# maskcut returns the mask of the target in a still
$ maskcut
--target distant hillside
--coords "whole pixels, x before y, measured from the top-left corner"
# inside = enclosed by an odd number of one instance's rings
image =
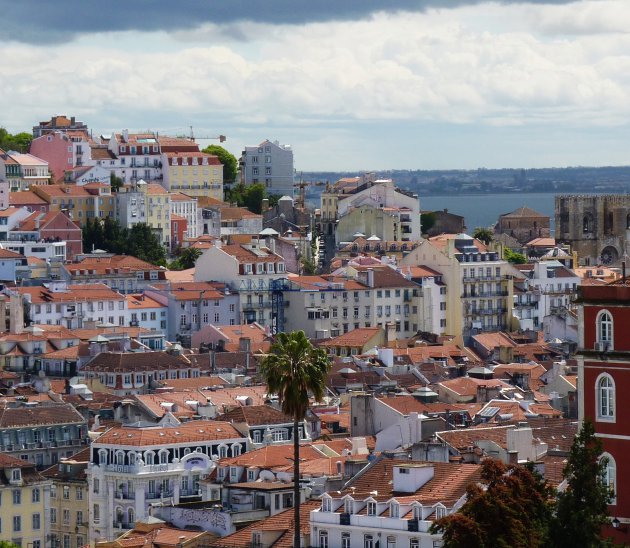
[[[619,167],[585,167],[522,169],[435,170],[393,170],[377,172],[379,177],[392,178],[399,186],[417,192],[420,196],[460,193],[536,192],[575,193],[595,191],[599,192],[622,193],[630,192],[630,165]],[[328,181],[333,182],[342,177],[357,176],[357,172],[305,172],[301,175],[305,181]],[[320,194],[322,187],[310,187],[307,194],[311,201]]]

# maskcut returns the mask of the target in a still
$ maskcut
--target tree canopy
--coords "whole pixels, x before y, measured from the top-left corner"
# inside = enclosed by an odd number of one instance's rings
[[[458,512],[435,521],[431,528],[432,534],[443,533],[444,548],[466,547],[487,548],[533,548],[545,546],[549,536],[549,527],[552,517],[552,491],[543,479],[531,468],[518,465],[506,465],[496,459],[485,459],[481,465],[481,475],[485,488],[477,484],[470,485],[467,489],[467,500]]]
[[[473,237],[479,240],[487,245],[493,240],[494,233],[489,228],[477,227],[473,233]]]
[[[614,495],[611,490],[612,486],[605,481],[605,473],[608,464],[607,459],[602,458],[602,441],[595,437],[594,427],[591,421],[585,420],[573,444],[563,473],[568,487],[557,496],[556,522],[553,528],[553,546],[560,548],[580,546],[586,548],[593,548],[603,546],[602,527],[609,523],[608,506]]]
[[[220,162],[223,164],[223,182],[229,184],[233,183],[236,179],[238,170],[238,162],[235,156],[228,151],[224,147],[217,145],[210,145],[201,151],[205,153],[214,155],[218,157]]]
[[[507,247],[504,250],[504,259],[513,264],[527,264],[527,258],[522,254],[514,251]]]
[[[245,207],[252,212],[260,215],[262,211],[262,200],[269,197],[263,184],[258,183],[250,185],[239,184],[226,191],[226,200],[232,203],[236,203],[240,207]]]
[[[174,270],[184,270],[189,269],[194,267],[197,260],[202,253],[202,251],[198,248],[189,247],[182,250],[179,255],[174,261],[169,264],[169,269]]]
[[[436,216],[435,212],[423,212],[421,216],[421,230],[422,234],[427,234],[431,228],[435,225],[436,220]]]
[[[166,265],[166,250],[148,224],[142,223],[135,224],[130,228],[122,227],[118,221],[107,217],[102,221],[98,219],[88,219],[82,230],[83,246],[87,253],[94,249],[101,249],[116,254],[124,254],[136,257],[156,265]]]
[[[11,134],[4,128],[0,126],[0,149],[7,151],[11,151],[11,150],[22,153],[27,153],[29,150],[30,144],[33,138],[31,134],[26,132],[22,132],[15,134]]]

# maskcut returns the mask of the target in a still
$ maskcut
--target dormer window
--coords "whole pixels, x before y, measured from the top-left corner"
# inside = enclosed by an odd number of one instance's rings
[[[267,269],[268,273],[273,273],[274,271],[274,263],[272,262],[270,263],[268,263]]]
[[[372,501],[368,501],[367,504],[367,515],[370,516],[376,516],[376,511],[377,507],[376,502]]]
[[[252,264],[245,264],[245,273],[247,274],[251,274],[252,272]]]
[[[19,469],[12,469],[11,472],[11,478],[12,482],[17,482],[21,481],[21,470]]]
[[[395,518],[399,518],[400,511],[400,507],[398,503],[393,501],[390,505],[390,517]]]
[[[264,264],[260,263],[257,263],[256,266],[256,272],[257,274],[261,274],[264,273]]]
[[[349,499],[346,499],[344,502],[344,512],[348,514],[352,514],[352,503],[353,501]]]
[[[422,518],[422,507],[418,506],[417,506],[413,508],[413,519],[417,520],[421,520]]]
[[[330,498],[325,496],[322,500],[322,511],[325,512],[331,512],[332,510],[332,502]]]
[[[437,506],[436,509],[436,519],[440,519],[446,516],[447,512],[445,507],[441,506]]]

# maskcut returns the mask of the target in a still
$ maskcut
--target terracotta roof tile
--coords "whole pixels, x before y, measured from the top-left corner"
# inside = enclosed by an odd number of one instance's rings
[[[143,428],[117,427],[110,429],[97,439],[94,443],[101,445],[145,446],[158,444],[163,445],[187,442],[229,439],[240,439],[244,436],[228,422],[197,420],[183,423],[175,427],[166,427],[160,426]]]

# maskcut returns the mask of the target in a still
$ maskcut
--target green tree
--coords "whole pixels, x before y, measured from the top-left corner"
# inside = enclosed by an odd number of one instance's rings
[[[116,176],[114,172],[113,171],[110,175],[110,180],[111,190],[114,192],[118,192],[120,188],[124,185],[124,182],[122,178]]]
[[[193,268],[195,265],[197,260],[202,253],[201,249],[188,247],[182,250],[181,251],[178,258],[169,265],[170,270],[183,270]]]
[[[326,375],[330,365],[326,352],[313,346],[303,331],[295,331],[288,333],[278,333],[269,353],[261,364],[260,371],[268,386],[269,393],[278,395],[282,411],[293,418],[293,437],[294,457],[293,462],[294,480],[294,517],[295,529],[293,546],[300,547],[300,519],[299,422],[304,419],[309,405],[309,392],[313,395],[316,401],[320,401],[324,396]]]
[[[264,185],[259,183],[248,186],[244,198],[244,206],[250,211],[257,214],[261,214],[262,210],[262,203],[263,199],[267,196]]]
[[[238,162],[235,156],[221,146],[217,145],[211,145],[202,150],[202,152],[217,156],[223,167],[223,183],[230,184],[236,180],[238,167]]]
[[[556,520],[553,529],[553,546],[560,548],[571,548],[577,546],[588,548],[593,548],[605,545],[602,536],[602,527],[609,523],[608,506],[613,494],[605,479],[607,460],[601,458],[602,450],[602,441],[595,437],[595,430],[592,422],[586,419],[573,443],[563,474],[568,484],[566,489],[557,496]]]
[[[159,240],[157,236],[149,225],[145,223],[136,223],[128,231],[126,254],[136,257],[156,265],[160,265],[164,266],[166,263],[166,250]]]
[[[316,263],[312,260],[307,259],[302,257],[301,261],[302,269],[302,274],[305,275],[315,275],[317,272],[317,267]]]
[[[504,250],[504,259],[513,264],[527,264],[527,258],[522,254],[514,251],[507,247]]]
[[[492,242],[494,234],[490,229],[481,227],[476,227],[473,233],[473,237],[479,240],[487,245]]]
[[[1,540],[3,541],[0,541],[0,548],[19,548],[19,546],[15,544],[5,540]]]
[[[431,528],[431,533],[436,534],[442,533],[445,548],[535,548],[545,546],[548,541],[550,526],[552,522],[552,491],[546,483],[532,468],[518,465],[506,465],[496,459],[486,459],[481,466],[481,475],[484,485],[474,484],[467,487],[467,500],[458,512],[435,521]]]
[[[15,134],[11,134],[4,128],[0,126],[0,149],[7,151],[11,151],[11,150],[22,153],[28,153],[32,139],[32,135],[25,132]]]
[[[421,230],[422,234],[427,234],[431,228],[435,225],[436,219],[435,212],[423,212],[421,216]]]

